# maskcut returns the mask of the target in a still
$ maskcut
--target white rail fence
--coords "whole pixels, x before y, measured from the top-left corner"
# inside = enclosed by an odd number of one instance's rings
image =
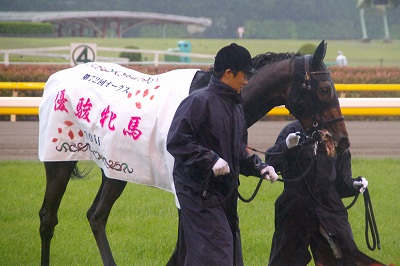
[[[110,62],[129,65],[151,65],[158,66],[164,64],[169,64],[202,65],[204,64],[209,65],[213,63],[214,55],[198,54],[193,53],[179,52],[156,50],[132,49],[125,48],[103,47],[97,47],[96,50],[110,53],[108,54],[125,52],[132,53],[141,53],[144,58],[152,59],[149,61],[142,61],[130,62],[128,58],[117,57],[97,56],[95,61]],[[16,49],[0,50],[0,55],[3,54],[3,60],[1,63],[7,66],[11,64],[70,64],[71,54],[70,52],[71,48],[70,46],[63,46],[59,47],[36,48],[22,49]],[[10,61],[10,55],[18,55],[53,58],[62,60],[58,62],[16,62]],[[192,59],[201,59],[197,62],[173,62],[169,61],[167,62],[161,57],[166,55],[170,55],[182,57],[189,57]],[[60,53],[66,51],[69,53]]]

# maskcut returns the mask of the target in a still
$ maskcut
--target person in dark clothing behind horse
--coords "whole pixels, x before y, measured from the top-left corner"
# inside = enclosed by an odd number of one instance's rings
[[[257,156],[250,156],[246,151],[248,134],[242,106],[241,90],[247,83],[247,76],[254,72],[251,65],[251,56],[247,49],[236,44],[232,44],[221,49],[216,55],[213,75],[207,88],[189,95],[179,106],[173,119],[167,138],[167,149],[175,159],[173,176],[176,193],[180,206],[180,219],[178,240],[182,249],[175,252],[179,256],[167,264],[182,265],[217,265],[222,266],[243,265],[237,209],[238,196],[239,174],[258,176],[274,181],[278,178],[273,167],[262,164],[262,160]]]
[[[315,141],[306,142],[305,131],[299,121],[294,121],[283,128],[278,137],[274,146],[268,149],[266,153],[266,162],[274,166],[276,170],[280,172],[285,182],[283,192],[277,199],[275,203],[275,231],[273,237],[270,255],[269,265],[306,265],[312,260],[308,249],[310,245],[315,265],[383,265],[360,251],[356,246],[348,219],[348,214],[340,198],[354,196],[367,187],[368,181],[364,178],[360,177],[356,179],[352,178],[351,155],[348,149],[336,155],[334,144],[331,140],[328,132],[321,131],[317,133],[321,138],[317,148],[313,145]]]

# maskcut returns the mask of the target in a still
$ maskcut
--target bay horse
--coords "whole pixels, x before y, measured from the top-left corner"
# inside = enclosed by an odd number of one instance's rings
[[[41,245],[41,265],[50,265],[50,245],[58,219],[58,210],[71,176],[80,176],[76,164],[81,157],[73,157],[79,154],[90,154],[91,158],[102,168],[102,182],[93,203],[87,212],[87,217],[96,241],[104,265],[116,265],[107,237],[105,228],[112,207],[123,191],[128,182],[141,183],[136,180],[124,180],[117,174],[115,178],[107,174],[116,171],[135,174],[135,168],[129,167],[129,163],[116,162],[109,159],[100,148],[112,142],[112,138],[102,137],[97,128],[112,130],[118,125],[111,123],[117,116],[108,105],[99,115],[96,121],[85,113],[97,103],[83,97],[76,100],[76,111],[69,109],[67,104],[71,104],[73,98],[68,98],[73,86],[73,80],[77,74],[88,88],[80,88],[78,93],[90,93],[95,83],[96,89],[105,89],[105,83],[113,87],[113,81],[104,80],[102,76],[82,73],[82,69],[89,71],[93,70],[126,78],[132,82],[139,81],[148,84],[156,77],[148,75],[140,78],[130,75],[128,69],[103,67],[95,63],[79,68],[75,67],[55,73],[46,84],[42,102],[39,111],[40,128],[39,137],[39,159],[44,162],[46,177],[46,188],[43,203],[39,212]],[[297,53],[269,53],[258,55],[252,59],[253,65],[259,72],[250,77],[247,86],[241,91],[244,102],[243,106],[248,127],[250,127],[276,106],[283,105],[311,132],[324,128],[330,131],[339,149],[346,149],[350,144],[333,81],[323,61],[326,51],[326,43],[322,40],[313,55],[301,55]],[[208,83],[212,71],[197,71],[192,77],[190,91],[205,87]],[[138,127],[141,118],[133,116],[134,120],[123,131],[126,138],[142,137]],[[168,129],[158,131],[158,136],[154,133],[150,135],[150,143],[160,149],[164,149]],[[133,97],[129,90],[121,85],[113,91],[123,91],[126,98],[122,100],[101,98],[99,102],[108,100],[118,105],[122,102],[130,101]],[[119,154],[126,153],[128,144],[123,144],[120,150],[113,151]],[[57,154],[54,158],[42,155],[53,149]],[[60,142],[59,137],[65,132],[70,141]],[[136,102],[136,110],[145,112],[146,107]],[[49,128],[58,131],[56,138],[48,134]],[[155,118],[153,127],[158,127],[161,119]],[[145,89],[141,97],[151,97]],[[146,155],[138,154],[146,160],[154,154]],[[156,114],[163,114],[168,108],[164,108]],[[179,102],[172,105],[171,109],[177,108]],[[51,87],[56,87],[55,92],[51,93]],[[166,174],[163,178],[167,180],[171,177]],[[180,80],[174,80],[173,84],[178,84]],[[143,168],[150,167],[142,162]],[[76,130],[67,129],[74,126]],[[159,158],[166,161],[170,158]],[[71,120],[72,115],[76,120]],[[151,140],[156,137],[157,141]]]

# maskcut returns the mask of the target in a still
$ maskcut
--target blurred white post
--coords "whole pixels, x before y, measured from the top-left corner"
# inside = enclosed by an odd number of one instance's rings
[[[4,62],[5,66],[9,66],[9,53],[10,52],[6,51],[4,53]]]
[[[239,36],[240,39],[244,38],[243,37],[244,31],[244,27],[242,26],[237,28],[237,32]]]
[[[365,12],[364,8],[360,8],[360,19],[362,31],[362,36],[363,34],[362,40],[367,41],[369,40],[366,29],[365,21],[364,16],[364,12]]]
[[[387,21],[386,8],[387,7],[383,6],[382,14],[383,18],[384,31],[385,35],[384,42],[390,42],[391,40],[390,34],[389,31],[388,23]]]
[[[159,65],[159,53],[155,53],[154,56],[154,64],[157,68]]]

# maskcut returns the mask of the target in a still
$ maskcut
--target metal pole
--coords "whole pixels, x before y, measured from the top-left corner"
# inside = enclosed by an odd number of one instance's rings
[[[166,36],[166,24],[163,24],[163,37],[165,40]]]
[[[368,35],[367,34],[365,22],[364,17],[364,12],[365,12],[364,8],[360,8],[360,19],[362,31],[362,40],[365,41],[369,41]]]

